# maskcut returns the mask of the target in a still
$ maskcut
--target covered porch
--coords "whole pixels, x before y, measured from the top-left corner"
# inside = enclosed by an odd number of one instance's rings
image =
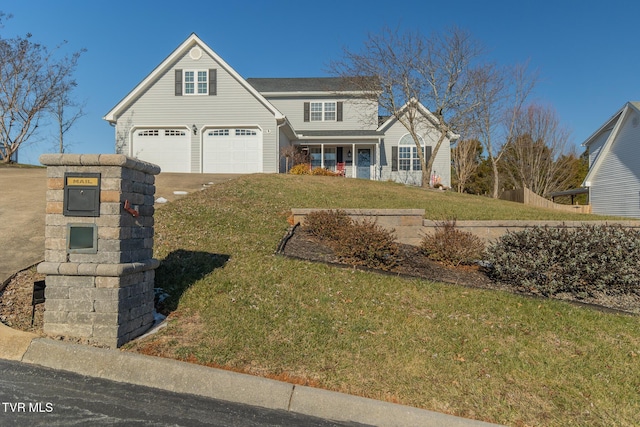
[[[363,138],[360,134],[356,136],[344,134],[330,139],[326,137],[326,131],[321,140],[308,136],[299,135],[299,139],[295,144],[308,154],[311,168],[322,168],[342,174],[346,177],[363,179],[380,180],[380,138]]]

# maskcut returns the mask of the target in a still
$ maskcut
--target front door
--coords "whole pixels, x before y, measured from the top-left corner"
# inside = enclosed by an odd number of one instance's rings
[[[356,177],[362,179],[371,179],[371,173],[370,169],[371,163],[371,149],[365,149],[359,148],[357,151],[357,166]]]

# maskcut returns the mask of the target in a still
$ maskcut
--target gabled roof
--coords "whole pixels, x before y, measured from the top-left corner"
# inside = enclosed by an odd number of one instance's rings
[[[125,109],[142,93],[155,83],[158,77],[169,69],[175,62],[178,59],[185,55],[193,46],[197,45],[211,57],[261,103],[270,111],[274,114],[275,118],[282,121],[285,117],[252,86],[208,46],[193,32],[183,43],[179,46],[163,61],[124,98],[102,118],[112,123],[116,121],[118,115]]]
[[[356,82],[353,78],[333,77],[317,77],[313,78],[248,78],[247,82],[260,92],[264,94],[319,93],[363,93],[362,87],[375,87],[377,79],[372,77],[368,78],[364,83],[366,86],[361,82]]]
[[[400,115],[404,114],[411,104],[417,104],[417,108],[420,113],[431,122],[432,125],[437,128],[439,122],[433,113],[429,110],[421,103],[415,99],[411,99],[401,108],[399,110]],[[397,119],[395,115],[391,115],[378,127],[377,131],[383,132],[387,130]],[[450,131],[446,134],[450,141],[456,141],[461,136]]]
[[[591,187],[591,181],[598,171],[611,148],[619,133],[625,118],[629,113],[630,110],[632,109],[640,113],[640,102],[627,102],[624,106],[609,119],[594,133],[582,144],[582,146],[589,147],[603,132],[608,130],[613,126],[612,130],[604,144],[600,150],[596,158],[593,162],[581,186]]]

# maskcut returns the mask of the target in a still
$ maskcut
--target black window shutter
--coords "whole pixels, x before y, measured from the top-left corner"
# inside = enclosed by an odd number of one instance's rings
[[[208,74],[209,72],[209,95],[217,95],[217,69],[209,69]]]
[[[391,163],[392,161],[391,170],[394,171],[398,171],[398,146],[392,146],[392,156]]]
[[[176,69],[175,72],[175,96],[181,96],[182,94],[182,86],[183,88],[182,82],[183,74],[181,69]]]
[[[343,102],[337,102],[337,112],[336,117],[337,121],[343,121]]]
[[[343,161],[343,147],[337,147],[336,151],[336,155],[337,159],[336,159],[338,163],[342,163]]]
[[[310,120],[310,103],[308,102],[304,102],[304,122],[309,122]]]
[[[432,147],[430,146],[426,146],[424,147],[425,165],[429,162],[429,160],[432,154]]]

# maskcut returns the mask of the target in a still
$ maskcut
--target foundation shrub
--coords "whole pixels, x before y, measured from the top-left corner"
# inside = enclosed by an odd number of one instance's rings
[[[485,244],[480,238],[471,233],[459,230],[455,226],[455,220],[449,220],[441,222],[437,222],[435,232],[425,235],[421,242],[421,248],[427,257],[435,261],[441,262],[446,265],[455,266],[463,264],[470,264],[483,258],[485,250]]]
[[[307,163],[299,163],[291,168],[289,171],[290,174],[297,175],[306,175],[310,174],[310,165]]]
[[[311,175],[320,176],[337,176],[337,174],[325,168],[317,167],[318,168],[313,168],[310,173]]]
[[[617,294],[640,293],[640,275],[637,270],[640,265],[640,231],[609,225],[583,225],[575,229],[542,227],[534,227],[523,231],[508,233],[489,246],[487,253],[487,259],[491,266],[490,273],[496,280],[518,287],[530,292],[547,296],[567,292],[579,297],[594,296],[601,293],[613,295]]]

